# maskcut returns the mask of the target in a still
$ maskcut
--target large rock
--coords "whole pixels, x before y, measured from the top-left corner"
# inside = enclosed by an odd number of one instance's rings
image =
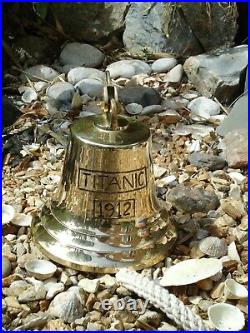
[[[74,87],[71,83],[67,82],[58,82],[56,83],[47,89],[47,96],[62,102],[71,102],[73,95],[75,91]]]
[[[207,97],[215,97],[223,103],[229,103],[235,99],[240,92],[242,79],[244,79],[248,62],[248,47],[244,45],[220,51],[215,55],[204,54],[188,58],[184,64],[184,69],[190,81],[192,82],[199,92]]]
[[[132,103],[136,103],[141,105],[144,107],[151,105],[156,105],[160,104],[161,100],[160,96],[156,90],[152,88],[139,86],[137,87],[126,87],[122,89],[120,89],[118,93],[119,97],[119,99],[123,104],[127,105]]]
[[[53,3],[53,2],[49,4],[52,8],[52,11],[61,23],[65,33],[68,34],[77,40],[83,40],[89,42],[94,42],[106,37],[111,33],[121,28],[124,24],[124,18],[129,2],[84,2],[65,2]]]
[[[93,46],[92,45],[73,42],[74,43],[70,43],[66,44],[61,53],[60,56],[59,60],[62,65],[71,65],[89,67],[98,67],[102,62],[104,58],[104,54],[99,50]]]
[[[143,54],[144,53],[171,52],[178,55],[193,55],[221,47],[228,47],[232,45],[237,31],[237,26],[236,22],[238,13],[237,14],[236,4],[232,3],[224,5],[217,3],[185,3],[157,2],[133,2],[131,5],[126,16],[126,26],[123,37],[124,44],[128,50],[133,53]]]
[[[170,190],[168,195],[168,199],[173,205],[175,207],[179,210],[189,213],[202,212],[207,212],[211,210],[216,210],[220,203],[218,198],[216,194],[204,190],[200,188],[189,188],[181,184]]]

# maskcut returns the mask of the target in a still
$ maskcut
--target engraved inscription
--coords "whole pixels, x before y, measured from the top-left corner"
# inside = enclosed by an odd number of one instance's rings
[[[120,193],[128,192],[138,190],[143,188],[147,186],[147,180],[146,167],[143,168],[126,172],[103,172],[91,170],[80,168],[79,170],[78,185],[79,189],[92,192]]]
[[[97,218],[113,219],[118,218],[131,218],[135,216],[135,200],[133,199],[129,199],[127,200],[122,200],[110,202],[108,201],[94,200],[94,217]]]

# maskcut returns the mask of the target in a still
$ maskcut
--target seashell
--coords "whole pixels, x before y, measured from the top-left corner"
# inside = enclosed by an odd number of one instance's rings
[[[77,319],[83,317],[84,313],[84,304],[85,306],[84,292],[80,291],[80,287],[74,286],[70,288],[69,287],[68,291],[60,293],[61,294],[56,295],[52,302],[51,302],[48,310],[49,314],[58,318],[63,318],[64,321],[68,323],[72,323],[73,322]]]
[[[30,227],[31,225],[32,220],[32,216],[31,215],[27,215],[23,213],[17,213],[11,222],[12,224],[22,227]]]
[[[15,209],[10,205],[2,204],[2,225],[4,225],[10,223],[13,218],[14,218],[15,214]]]
[[[219,303],[221,304],[216,304],[211,306],[208,310],[208,314],[209,320],[213,326],[217,329],[221,331],[237,331],[242,329],[245,325],[245,321],[243,313],[236,307],[232,305],[224,303]]]
[[[226,255],[228,250],[227,247],[226,241],[217,237],[210,236],[201,240],[199,244],[199,249],[205,254],[211,257],[219,258]]]
[[[248,297],[248,290],[242,285],[237,282],[233,279],[227,279],[225,282],[224,294],[227,299],[244,299]]]
[[[230,260],[234,260],[238,262],[241,262],[241,260],[237,250],[235,242],[232,242],[228,247],[228,258],[229,256]]]
[[[220,260],[212,258],[204,258],[200,259],[190,259],[179,263],[171,267],[165,271],[162,279],[159,283],[163,286],[178,286],[192,284],[210,277],[213,276],[222,270],[222,264]]]
[[[40,280],[44,280],[49,278],[53,276],[57,269],[56,265],[55,265],[49,261],[45,260],[35,259],[34,260],[30,260],[26,262],[24,266],[27,272],[32,276]]]

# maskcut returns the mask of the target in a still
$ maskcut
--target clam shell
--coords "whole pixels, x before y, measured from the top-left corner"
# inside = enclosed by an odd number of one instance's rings
[[[243,313],[236,307],[232,305],[224,303],[219,303],[221,304],[216,304],[211,306],[208,310],[208,314],[209,320],[213,326],[217,329],[221,331],[237,331],[242,329],[245,325],[245,321]]]
[[[171,267],[165,271],[162,279],[159,283],[163,286],[178,286],[191,284],[210,277],[213,276],[222,270],[222,264],[220,260],[212,258],[204,258],[200,259],[192,259],[181,262]]]
[[[241,260],[237,250],[235,242],[232,242],[228,247],[228,257],[232,260],[236,260],[237,262],[241,262]]]
[[[210,236],[201,240],[199,244],[199,249],[205,254],[211,257],[219,258],[226,255],[228,250],[227,251],[227,246],[226,241],[217,237]]]
[[[248,290],[242,285],[237,282],[233,279],[227,279],[225,282],[224,294],[227,299],[244,299],[248,297]]]
[[[25,227],[30,227],[31,225],[32,220],[32,216],[31,215],[27,215],[22,213],[17,213],[11,222],[12,224],[22,227],[22,226]]]
[[[63,318],[64,321],[68,323],[72,323],[73,322],[77,319],[83,317],[84,313],[84,308],[85,302],[83,290],[82,292],[79,287],[74,286],[70,288],[69,287],[68,291],[64,292],[61,293],[56,296],[50,304],[48,311],[50,315],[51,315],[58,318]]]
[[[53,276],[57,269],[57,268],[54,264],[49,261],[45,260],[35,259],[34,260],[30,260],[25,263],[25,268],[28,273],[32,276],[40,280],[44,280]]]
[[[14,218],[15,214],[15,209],[10,205],[2,204],[2,225],[4,225],[10,223],[13,218]]]

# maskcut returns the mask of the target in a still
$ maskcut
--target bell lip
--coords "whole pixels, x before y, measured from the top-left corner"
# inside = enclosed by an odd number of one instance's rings
[[[103,128],[95,125],[99,121],[101,124],[105,117],[103,113],[102,115],[94,115],[82,118],[72,124],[70,128],[72,138],[77,140],[81,143],[84,143],[89,145],[107,148],[128,148],[136,146],[146,142],[150,139],[151,135],[149,127],[139,121],[133,120],[128,117],[119,115],[118,117],[126,121],[126,126],[122,127],[117,130],[112,130]]]

